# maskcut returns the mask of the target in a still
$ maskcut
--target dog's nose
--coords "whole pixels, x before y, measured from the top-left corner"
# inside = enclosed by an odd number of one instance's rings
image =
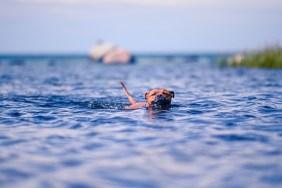
[[[164,99],[163,95],[157,95],[158,100],[163,100]]]

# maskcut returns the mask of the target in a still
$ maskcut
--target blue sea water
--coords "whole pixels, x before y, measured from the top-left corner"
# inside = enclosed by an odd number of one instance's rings
[[[67,187],[71,188],[104,187],[282,187],[282,70],[235,68],[220,68],[208,59],[189,60],[173,58],[139,58],[136,64],[123,66],[98,64],[82,58],[67,58],[50,60],[42,58],[19,60],[4,59],[0,59],[0,187]],[[128,110],[122,108],[129,103],[118,81],[122,80],[137,101],[145,101],[143,93],[154,88],[165,88],[174,90],[175,94],[171,108],[164,110],[148,110],[144,109]]]

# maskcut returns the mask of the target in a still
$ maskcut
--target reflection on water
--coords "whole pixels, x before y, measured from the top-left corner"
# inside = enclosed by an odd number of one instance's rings
[[[129,187],[199,187],[278,187],[282,185],[282,126],[282,81],[282,71],[263,69],[239,69],[219,68],[205,63],[158,61],[152,59],[129,66],[107,66],[77,59],[70,61],[65,60],[48,62],[43,60],[18,62],[0,62],[0,187],[7,187]],[[144,109],[130,110],[122,109],[129,103],[120,86],[119,80],[123,80],[131,93],[137,101],[144,101],[144,93],[153,88],[165,88],[174,90],[175,94],[171,108],[163,110],[148,110]]]

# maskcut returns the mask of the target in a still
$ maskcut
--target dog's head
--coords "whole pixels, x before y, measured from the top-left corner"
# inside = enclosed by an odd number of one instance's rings
[[[164,89],[154,89],[150,91],[145,93],[145,98],[147,101],[148,106],[156,106],[165,107],[170,105],[171,103],[171,99],[175,96],[173,91],[168,90]]]

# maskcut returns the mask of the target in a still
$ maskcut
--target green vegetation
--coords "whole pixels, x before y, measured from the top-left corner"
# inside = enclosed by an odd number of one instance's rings
[[[282,68],[282,47],[277,47],[279,48],[272,48],[266,49],[262,51],[254,53],[247,53],[242,55],[238,54],[228,59],[224,59],[221,63],[221,65],[237,67],[248,67],[267,68]]]

